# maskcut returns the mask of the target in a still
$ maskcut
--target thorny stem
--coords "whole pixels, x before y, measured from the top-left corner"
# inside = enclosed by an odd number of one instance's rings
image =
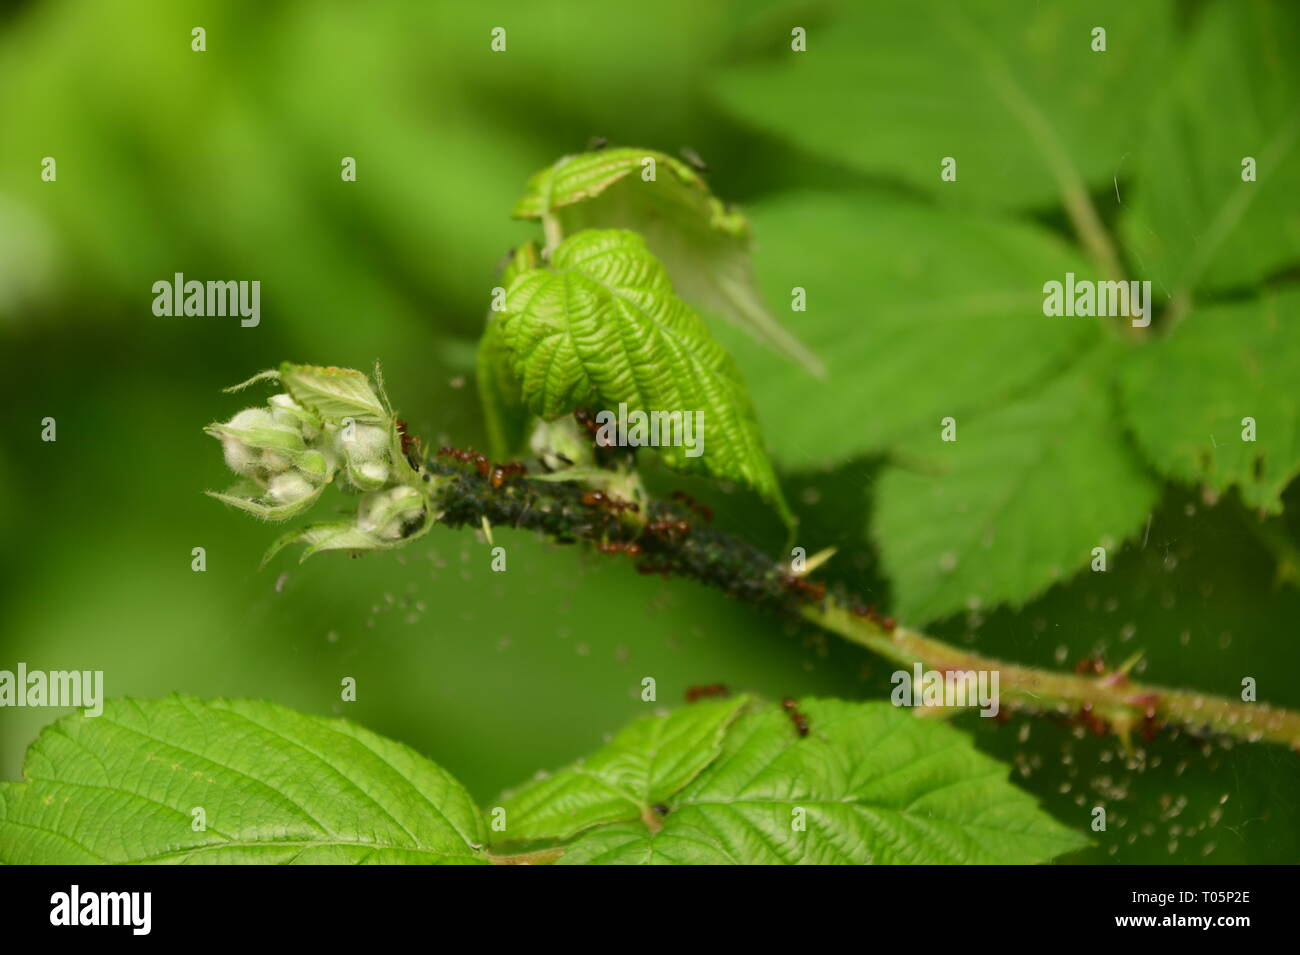
[[[1162,726],[1181,726],[1193,732],[1221,734],[1252,742],[1279,742],[1300,752],[1300,713],[1260,703],[1248,703],[1134,682],[1123,670],[1095,675],[1061,673],[1015,665],[970,653],[867,612],[853,596],[840,588],[827,589],[791,576],[785,567],[745,540],[695,519],[694,515],[661,502],[649,503],[643,521],[631,522],[608,510],[583,504],[581,486],[517,478],[497,487],[474,471],[431,460],[427,468],[441,481],[435,498],[442,511],[439,522],[452,527],[510,526],[533,530],[567,545],[582,540],[607,548],[635,543],[639,551],[633,559],[639,572],[688,577],[758,607],[805,620],[900,665],[940,671],[998,671],[1001,707],[1038,714],[1067,716],[1098,732],[1115,732],[1127,745],[1134,730],[1146,735]],[[653,532],[651,528],[681,520],[691,524],[688,532]]]

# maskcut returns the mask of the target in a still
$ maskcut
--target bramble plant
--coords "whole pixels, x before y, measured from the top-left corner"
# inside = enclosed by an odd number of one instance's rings
[[[271,523],[295,520],[340,491],[347,516],[288,529],[265,555],[301,545],[301,559],[326,551],[362,552],[406,547],[438,526],[483,530],[507,526],[629,557],[640,571],[692,579],[771,612],[808,621],[921,675],[997,674],[998,707],[1077,720],[1131,751],[1153,732],[1170,731],[1300,747],[1300,713],[1138,682],[1138,653],[1117,668],[1058,673],[986,659],[887,618],[842,585],[813,579],[834,553],[777,559],[734,531],[710,525],[705,508],[679,493],[662,499],[646,489],[644,444],[668,470],[749,490],[767,502],[798,541],[797,522],[778,481],[743,374],[701,315],[728,319],[825,389],[862,386],[887,401],[897,383],[844,383],[768,313],[753,280],[745,215],[716,198],[691,166],[656,151],[612,148],[564,158],[532,179],[514,214],[541,224],[541,240],[513,249],[492,297],[476,365],[492,451],[426,446],[400,419],[378,374],[286,362],[230,389],[275,386],[271,397],[207,427],[239,481],[212,497]],[[796,863],[1044,862],[1089,844],[1079,831],[1049,817],[962,733],[934,719],[932,700],[921,692],[914,713],[882,701],[708,699],[637,720],[582,763],[537,779],[480,808],[451,775],[409,749],[341,720],[320,719],[258,701],[118,700],[99,718],[69,717],[45,732],[29,753],[25,782],[0,787],[0,828],[8,862]],[[897,467],[885,474],[876,535],[897,584],[903,619],[923,622],[958,608],[972,592],[991,602],[1019,603],[1088,561],[1092,541],[1129,536],[1150,507],[1156,483],[1133,453],[1109,436],[1113,406],[1104,387],[1116,349],[1189,350],[1188,367],[1218,326],[1211,319],[1157,344],[1120,339],[1120,324],[1090,327],[1076,365],[1036,395],[986,417],[950,453],[945,472],[919,475]],[[1133,427],[1154,465],[1173,477],[1196,476],[1269,512],[1297,467],[1296,449],[1261,441],[1253,461],[1226,454],[1191,468],[1199,450],[1149,422],[1166,404],[1145,398],[1132,403]],[[1289,367],[1277,315],[1295,313],[1297,298],[1280,293],[1255,304],[1221,306],[1225,319],[1251,324],[1252,357],[1270,373]],[[995,503],[1027,546],[944,561],[954,534],[965,549],[990,529],[992,461],[1024,477],[1022,501]],[[647,409],[670,432],[692,414],[703,422],[703,453],[630,435],[611,424],[613,408]],[[1043,454],[1105,486],[1051,523]],[[1069,262],[990,224],[986,236],[1053,265]],[[1130,394],[1163,385],[1139,360],[1120,383]],[[840,443],[851,438],[836,391],[820,391]],[[90,784],[101,794],[96,813],[74,812]],[[908,437],[896,461],[934,454]],[[1192,417],[1219,424],[1222,408],[1205,402]],[[899,210],[893,227],[931,228]],[[1041,448],[1023,438],[1058,430]],[[902,423],[930,412],[912,403]]]

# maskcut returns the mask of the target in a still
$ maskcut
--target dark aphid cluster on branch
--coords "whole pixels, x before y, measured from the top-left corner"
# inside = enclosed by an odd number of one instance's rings
[[[440,489],[437,504],[442,513],[440,523],[452,527],[479,527],[485,519],[490,525],[518,527],[541,533],[559,543],[586,541],[606,553],[622,553],[635,558],[638,572],[693,579],[753,606],[795,615],[807,601],[790,592],[780,568],[767,553],[745,539],[706,524],[693,525],[669,503],[655,500],[646,507],[647,524],[635,541],[626,539],[629,529],[618,510],[583,502],[591,491],[571,482],[539,482],[521,475],[497,491],[491,484],[491,465],[478,466],[478,453],[444,448],[444,454],[427,465],[432,474],[453,478]]]
[[[692,686],[687,688],[684,695],[685,702],[693,703],[706,698],[728,697],[730,693],[727,685],[720,683]]]
[[[810,724],[808,717],[797,709],[797,703],[793,698],[787,697],[782,700],[782,706],[789,716],[796,730],[797,734],[801,737],[805,737],[809,734]]]

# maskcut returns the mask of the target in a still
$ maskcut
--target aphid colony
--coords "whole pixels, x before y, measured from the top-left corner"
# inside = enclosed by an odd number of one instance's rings
[[[490,485],[495,489],[500,489],[511,477],[527,475],[527,467],[521,462],[511,462],[493,465],[485,455],[472,449],[464,450],[444,445],[438,452],[438,456],[449,457],[461,462],[472,465],[482,477],[489,478]]]

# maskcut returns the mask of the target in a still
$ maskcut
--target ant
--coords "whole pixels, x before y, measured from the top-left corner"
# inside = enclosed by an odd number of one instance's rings
[[[893,617],[880,617],[875,604],[864,606],[859,601],[852,606],[851,611],[854,615],[866,618],[871,622],[881,627],[888,633],[892,635],[896,627],[896,623]]]
[[[680,502],[706,521],[711,523],[713,519],[713,514],[712,509],[705,505],[696,501],[683,492],[679,490],[673,492],[671,496],[673,500]]]
[[[794,725],[799,736],[804,738],[808,735],[810,726],[808,717],[797,709],[797,703],[793,698],[787,697],[782,700],[782,706],[790,716],[791,720]]]
[[[612,542],[603,542],[596,545],[598,550],[603,553],[610,554],[625,553],[629,556],[634,557],[639,556],[641,552],[641,545],[634,541],[614,541]]]
[[[490,469],[490,463],[487,457],[471,448],[467,450],[463,450],[448,446],[443,446],[438,450],[438,455],[451,457],[463,463],[472,464],[482,477],[488,477]]]
[[[678,537],[685,537],[690,533],[691,527],[689,523],[683,520],[661,519],[649,522],[646,526],[646,531],[656,537],[670,541]]]
[[[812,603],[818,603],[824,599],[826,590],[824,585],[812,582],[800,577],[791,575],[786,577],[784,581],[786,588],[800,598]]]
[[[584,408],[579,408],[573,414],[575,419],[592,437],[597,447],[602,449],[615,447],[613,443],[607,443],[601,440],[600,431],[602,426],[598,424],[590,411]]]
[[[492,468],[490,482],[493,489],[499,489],[511,476],[524,476],[527,472],[527,466],[520,462],[511,462],[504,464],[499,464]]]
[[[701,699],[711,697],[726,697],[730,695],[730,691],[726,685],[719,683],[706,685],[692,686],[685,691],[685,702],[693,703]]]
[[[587,507],[608,509],[617,513],[627,510],[634,512],[639,512],[639,507],[636,503],[621,500],[598,490],[585,492],[581,499],[582,504]]]
[[[668,565],[657,565],[649,561],[642,561],[636,565],[636,570],[642,575],[659,574],[666,579],[670,576],[671,567]]]
[[[401,452],[414,470],[419,471],[421,466],[420,459],[420,448],[421,444],[420,437],[408,434],[407,425],[402,419],[396,419],[395,426],[400,438]]]
[[[1103,675],[1106,671],[1104,660],[1099,657],[1084,657],[1077,661],[1074,668],[1074,673],[1082,675],[1091,673],[1097,675]]]

